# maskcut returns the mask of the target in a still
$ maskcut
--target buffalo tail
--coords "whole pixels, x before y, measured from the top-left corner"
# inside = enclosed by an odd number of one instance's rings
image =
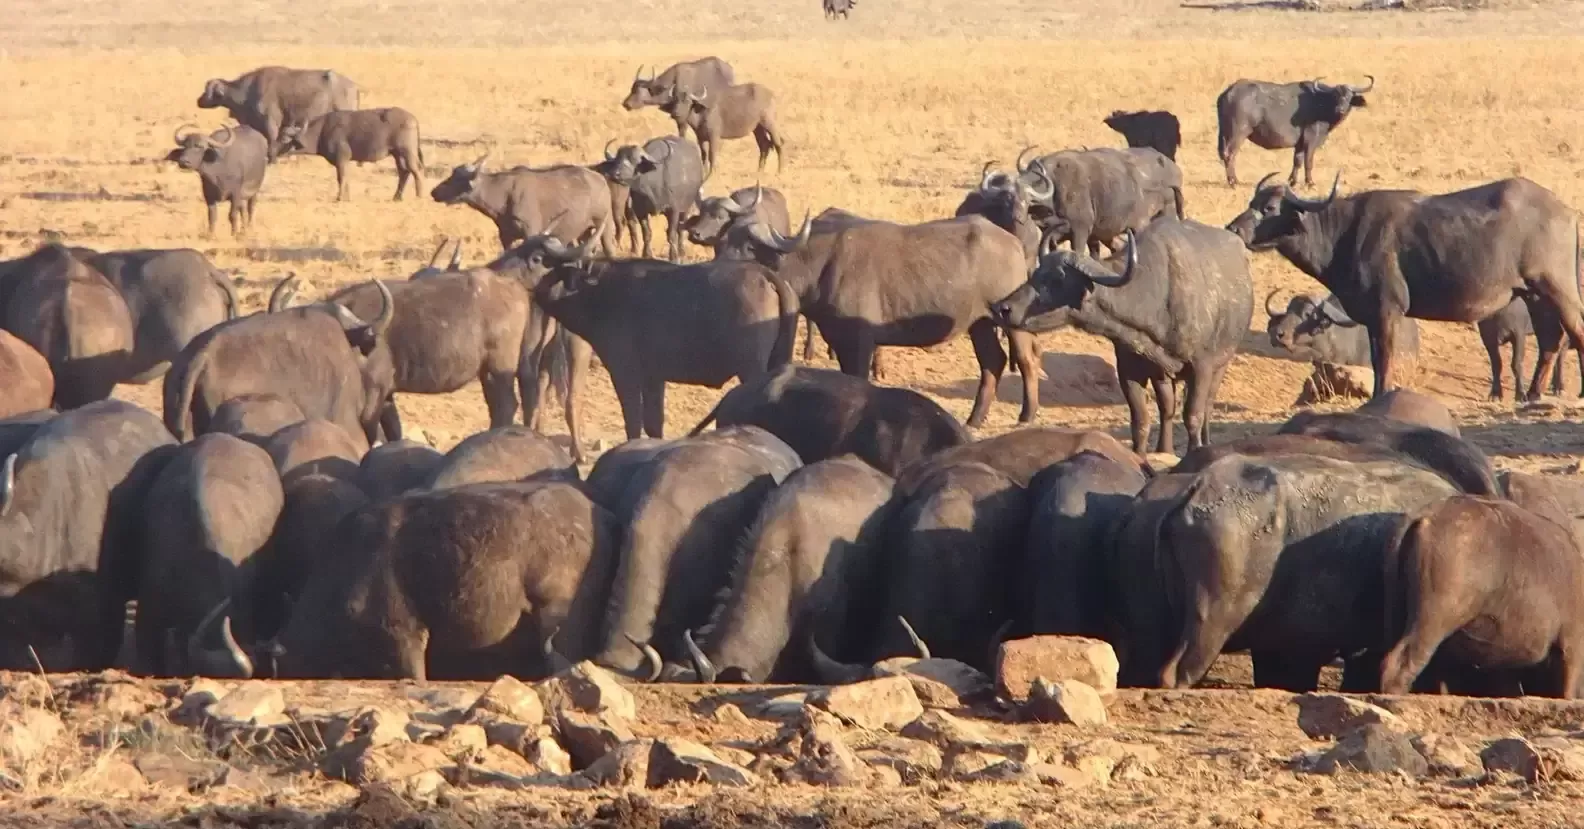
[[[210,274],[211,279],[224,295],[227,307],[225,319],[228,321],[237,318],[240,314],[240,306],[238,297],[236,293],[234,284],[226,274],[211,267]]]
[[[774,271],[768,275],[778,295],[780,316],[778,334],[767,368],[771,372],[792,362],[800,304],[799,299],[787,281]]]
[[[168,373],[165,387],[165,426],[179,442],[186,442],[191,438],[193,430],[191,406],[197,381],[207,365],[208,352],[206,343],[185,366],[179,384],[172,384]],[[170,393],[174,390],[177,396],[173,399]]]
[[[1417,556],[1406,554],[1411,549],[1418,549],[1430,519],[1426,517],[1415,517],[1410,514],[1401,520],[1383,549],[1383,612],[1382,647],[1388,650],[1396,646],[1405,634],[1408,623],[1409,609],[1417,605],[1420,584],[1416,574],[1406,568],[1417,565]]]

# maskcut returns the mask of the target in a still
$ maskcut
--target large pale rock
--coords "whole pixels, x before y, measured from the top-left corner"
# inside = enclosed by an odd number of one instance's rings
[[[407,742],[395,742],[375,748],[366,737],[353,740],[327,754],[321,763],[321,770],[328,777],[357,785],[381,782],[398,782],[429,772],[436,772],[453,764],[441,749],[434,746]]]
[[[673,783],[708,783],[714,785],[741,787],[755,785],[758,781],[753,772],[722,760],[702,744],[679,738],[663,738],[655,741],[649,758],[647,783],[650,788],[657,788]]]
[[[611,672],[591,662],[584,661],[540,683],[538,689],[546,708],[552,711],[572,710],[593,714],[609,713],[628,721],[636,718],[636,704],[632,695]],[[523,717],[513,717],[528,722]]]
[[[1323,774],[1334,774],[1344,769],[1370,773],[1389,773],[1401,771],[1415,777],[1422,777],[1429,773],[1428,761],[1414,747],[1408,735],[1379,723],[1368,723],[1341,736],[1337,743],[1321,755],[1310,770]]]
[[[1102,693],[1115,692],[1119,664],[1114,651],[1109,644],[1101,640],[1084,637],[1056,636],[1037,636],[1004,642],[999,647],[996,668],[996,691],[1004,698],[1017,701],[1027,699],[1031,686],[1036,678],[1050,681],[1077,680]]]
[[[595,714],[566,709],[562,709],[558,714],[557,727],[562,743],[571,757],[574,767],[580,769],[586,768],[622,743],[633,740],[634,736],[625,721],[610,712]]]
[[[1482,762],[1479,756],[1456,738],[1446,735],[1427,734],[1412,737],[1411,742],[1417,751],[1427,759],[1430,774],[1449,777],[1465,777],[1481,771]]]
[[[222,723],[239,725],[262,724],[275,721],[284,713],[285,707],[284,697],[279,686],[256,680],[243,683],[207,708],[208,716]]]
[[[1298,725],[1310,739],[1332,739],[1366,724],[1377,723],[1396,730],[1406,730],[1399,717],[1385,709],[1365,702],[1337,694],[1307,693],[1298,698]]]
[[[650,756],[654,745],[653,739],[641,739],[623,743],[580,772],[581,776],[598,786],[645,786],[648,780]]]
[[[483,754],[490,745],[484,727],[473,723],[459,723],[445,731],[435,745],[443,751],[447,756],[455,758],[468,758]]]
[[[964,663],[955,660],[940,658],[921,659],[912,657],[896,657],[874,664],[872,673],[877,677],[902,676],[909,680],[921,701],[926,707],[952,709],[961,707],[964,700],[975,700],[993,692],[993,684],[986,674]]]
[[[926,712],[905,726],[900,733],[904,737],[929,743],[943,750],[959,744],[982,744],[993,742],[987,731],[980,726],[944,712],[931,710]]]
[[[568,752],[556,741],[548,737],[540,737],[527,744],[523,757],[546,773],[565,777],[573,772],[572,760]]]
[[[916,719],[925,712],[910,682],[904,677],[888,677],[822,689],[809,696],[811,703],[856,726],[874,730],[900,728]]]
[[[944,758],[941,751],[929,743],[918,740],[897,737],[885,739],[874,745],[858,751],[857,756],[872,767],[888,767],[897,771],[901,783],[914,784],[924,779],[933,778],[941,772]]]
[[[1083,682],[1074,680],[1063,680],[1052,682],[1037,678],[1032,684],[1031,693],[1023,708],[1024,717],[1031,721],[1073,725],[1085,728],[1104,726],[1108,720],[1103,700],[1096,690]]]
[[[1494,773],[1503,772],[1517,775],[1530,783],[1564,780],[1584,780],[1584,750],[1574,745],[1575,741],[1566,738],[1546,737],[1530,740],[1514,737],[1493,741],[1481,751],[1480,758],[1486,771]]]
[[[509,675],[503,675],[493,682],[468,710],[465,719],[471,722],[479,722],[494,718],[501,718],[516,721],[533,727],[544,722],[544,706],[535,690]]]

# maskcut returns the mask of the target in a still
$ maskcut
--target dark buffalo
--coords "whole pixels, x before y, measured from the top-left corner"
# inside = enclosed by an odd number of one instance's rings
[[[601,665],[628,674],[656,678],[660,668],[652,654],[679,664],[688,658],[683,634],[708,622],[719,591],[728,584],[734,547],[743,537],[769,493],[801,464],[794,452],[777,438],[755,427],[737,427],[726,433],[719,432],[675,443],[638,468],[627,483],[615,517],[627,527],[605,622],[603,643],[594,659]],[[650,663],[647,673],[639,670],[645,660]]]
[[[435,468],[427,486],[431,489],[449,488],[475,483],[526,481],[578,481],[577,467],[567,452],[549,438],[520,426],[508,426],[474,434],[460,442],[448,452]]]
[[[981,215],[1018,238],[1023,245],[1025,256],[1031,269],[1037,262],[1043,233],[1030,214],[1030,203],[1048,200],[1053,192],[1047,182],[1040,184],[1026,182],[1022,177],[992,170],[993,162],[986,162],[978,187],[968,193],[955,211],[954,216]]]
[[[184,126],[178,128],[174,137],[177,148],[167,153],[166,160],[176,163],[180,168],[198,173],[207,212],[207,235],[214,236],[220,202],[230,202],[228,217],[232,234],[236,236],[251,228],[256,200],[262,185],[268,161],[268,142],[262,134],[247,126],[225,127],[206,137],[195,129],[183,135]]]
[[[1404,389],[1398,389],[1364,403],[1356,411],[1363,414],[1387,418],[1395,421],[1437,430],[1455,437],[1461,436],[1455,417],[1445,404],[1428,395]]]
[[[307,420],[306,416],[296,404],[275,394],[264,393],[260,394],[245,394],[227,400],[216,409],[209,422],[207,431],[230,434],[261,446],[265,444],[272,435],[289,426]]]
[[[48,361],[32,346],[4,329],[0,329],[0,386],[7,390],[0,398],[0,419],[27,412],[50,408],[54,399],[55,381]]]
[[[1151,148],[1175,162],[1176,152],[1182,141],[1179,119],[1169,111],[1139,111],[1127,112],[1118,110],[1113,112],[1103,120],[1106,126],[1123,136],[1129,148]]]
[[[1465,493],[1494,496],[1502,495],[1488,457],[1474,444],[1443,431],[1363,412],[1321,413],[1305,410],[1290,419],[1278,429],[1278,434],[1307,435],[1340,442],[1382,447],[1409,456],[1416,463],[1440,473]]]
[[[1366,328],[1349,318],[1334,296],[1329,295],[1317,303],[1310,296],[1298,295],[1290,299],[1285,311],[1277,311],[1270,303],[1279,291],[1273,290],[1265,299],[1265,309],[1269,318],[1266,330],[1272,346],[1288,352],[1298,359],[1314,362],[1359,366],[1371,366],[1369,335]],[[1404,317],[1397,321],[1397,340],[1399,351],[1406,359],[1417,360],[1419,353],[1419,332],[1416,320]]]
[[[1490,671],[1517,671],[1525,694],[1570,699],[1580,696],[1584,648],[1584,559],[1570,527],[1542,517],[1510,501],[1458,495],[1426,506],[1403,519],[1384,560],[1388,652],[1381,665],[1380,686],[1383,693],[1405,694],[1432,660]]]
[[[361,433],[350,432],[334,423],[320,418],[310,418],[283,428],[269,437],[264,446],[282,481],[303,474],[325,474],[355,482],[358,478],[359,464],[369,448]]]
[[[571,249],[552,237],[534,237],[500,261],[514,260],[533,291],[535,302],[569,331],[590,343],[608,372],[620,402],[628,439],[646,432],[652,437],[663,437],[665,383],[674,382],[718,388],[733,377],[748,381],[790,361],[797,318],[797,296],[771,267],[733,259],[681,266],[649,260],[607,260],[585,263],[593,236]],[[807,222],[803,233],[792,240],[777,236],[770,241],[786,251],[807,238]]]
[[[487,152],[473,162],[454,167],[449,177],[430,190],[433,200],[447,205],[466,204],[496,223],[502,249],[508,249],[515,243],[539,234],[552,234],[564,243],[570,244],[589,230],[604,227],[600,240],[606,256],[614,255],[614,219],[610,189],[602,175],[586,167],[564,165],[541,169],[519,166],[498,172],[484,172]]]
[[[1538,398],[1541,378],[1551,375],[1564,329],[1576,348],[1584,349],[1584,316],[1579,297],[1579,230],[1577,214],[1550,191],[1524,178],[1507,179],[1441,196],[1410,191],[1368,191],[1339,199],[1340,173],[1329,196],[1319,201],[1296,197],[1287,186],[1259,184],[1248,209],[1228,225],[1254,251],[1277,249],[1284,258],[1331,290],[1349,316],[1369,331],[1375,396],[1393,388],[1392,366],[1397,352],[1396,322],[1400,317],[1457,322],[1477,322],[1498,313],[1520,294],[1560,320],[1560,327],[1548,333],[1528,396]]]
[[[983,463],[1009,476],[1021,486],[1027,486],[1040,471],[1084,451],[1089,451],[1104,455],[1147,476],[1151,474],[1149,465],[1115,438],[1103,432],[1039,426],[1027,427],[940,451],[908,466],[898,475],[896,485],[899,492],[909,493],[940,468],[970,461]]]
[[[637,438],[628,440],[604,452],[593,465],[584,483],[584,488],[596,502],[614,511],[620,509],[627,484],[638,471],[666,449],[677,444],[676,439]]]
[[[1160,681],[1160,655],[1168,646],[1164,641],[1174,634],[1175,620],[1162,613],[1160,590],[1145,590],[1139,574],[1157,572],[1157,531],[1161,521],[1174,507],[1178,499],[1197,478],[1197,474],[1167,473],[1152,477],[1119,518],[1110,535],[1110,543],[1099,552],[1110,556],[1102,597],[1107,604],[1103,622],[1107,634],[1105,638],[1113,647],[1119,660],[1118,684],[1122,687],[1155,687]],[[1148,652],[1148,657],[1140,658],[1140,651]]]
[[[253,557],[268,543],[283,505],[281,482],[269,456],[261,448],[227,434],[208,434],[177,448],[151,485],[144,504],[144,557],[141,564],[136,625],[138,654],[144,671],[156,676],[228,675],[239,656],[247,670],[252,668],[236,643],[253,641]]]
[[[157,417],[129,403],[104,399],[61,414],[38,426],[28,441],[0,462],[0,637],[0,662],[7,670],[94,671],[111,667],[122,642],[126,602],[134,599],[142,551],[143,496],[173,441]]]
[[[304,589],[279,637],[260,648],[281,677],[433,678],[478,679],[502,675],[543,676],[550,672],[540,645],[557,630],[556,643],[569,658],[582,659],[596,648],[620,530],[609,513],[592,502],[574,485],[560,483],[494,483],[411,493],[364,507],[340,521],[322,547],[338,552],[324,562]]]
[[[698,211],[683,222],[682,229],[693,244],[713,248],[717,257],[721,256],[729,236],[748,232],[755,225],[765,225],[783,235],[791,234],[790,219],[785,196],[778,190],[757,185],[753,188],[738,189],[727,196],[704,198],[698,203]]]
[[[753,136],[759,148],[758,169],[762,172],[771,150],[776,152],[779,172],[783,159],[783,139],[775,123],[774,96],[770,89],[756,82],[708,89],[679,86],[674,89],[671,100],[660,107],[677,123],[679,137],[689,128],[694,131],[702,158],[703,174],[706,179],[713,172],[720,142]]]
[[[1528,302],[1524,298],[1515,297],[1500,311],[1476,324],[1491,365],[1491,382],[1489,398],[1494,401],[1503,399],[1500,346],[1511,345],[1511,368],[1515,399],[1521,398],[1525,358],[1529,336],[1536,333]],[[1571,350],[1571,341],[1561,341],[1555,369],[1551,376],[1550,390],[1553,395],[1561,395],[1563,391],[1563,371],[1566,355]],[[1543,310],[1541,331],[1559,328],[1557,321]],[[1581,396],[1584,396],[1584,359],[1580,359]],[[1551,334],[1540,339],[1548,339],[1557,335]]]
[[[735,84],[734,71],[728,63],[720,58],[712,56],[674,64],[656,75],[651,67],[650,78],[644,78],[642,65],[635,73],[630,91],[621,104],[625,110],[632,111],[648,106],[662,106],[671,100],[676,89],[681,86],[690,89],[712,91]]]
[[[93,256],[86,261],[121,292],[134,326],[134,349],[129,382],[143,384],[159,378],[188,343],[205,330],[242,314],[232,277],[217,269],[203,253],[192,249],[114,251]]]
[[[1351,462],[1386,461],[1414,465],[1437,472],[1419,458],[1398,451],[1387,446],[1347,442],[1309,434],[1269,434],[1248,437],[1201,447],[1186,453],[1170,472],[1176,474],[1197,473],[1223,457],[1235,454],[1258,458],[1277,455],[1312,455]]]
[[[1221,652],[1249,650],[1254,658],[1255,685],[1302,692],[1316,689],[1320,668],[1339,655],[1351,655],[1381,647],[1384,615],[1382,573],[1387,548],[1399,517],[1456,493],[1449,483],[1427,470],[1392,462],[1349,463],[1316,456],[1293,455],[1252,458],[1233,455],[1210,464],[1176,499],[1157,524],[1153,572],[1122,589],[1157,595],[1154,619],[1133,619],[1127,632],[1133,659],[1152,669],[1162,688],[1189,687],[1201,680]]]
[[[256,555],[252,582],[254,587],[253,618],[256,641],[263,641],[276,636],[285,624],[291,607],[313,579],[328,554],[338,555],[340,551],[326,547],[327,540],[344,517],[373,500],[352,481],[326,474],[301,474],[282,482],[284,503],[267,547]]]
[[[766,498],[733,561],[728,588],[696,644],[691,634],[685,638],[698,680],[709,683],[721,680],[748,682],[816,682],[820,679],[803,644],[811,637],[831,642],[849,637],[854,623],[863,616],[865,589],[884,573],[883,544],[892,479],[854,457],[823,460],[795,470]]]
[[[408,440],[400,440],[384,443],[371,449],[363,457],[359,465],[358,485],[372,501],[380,501],[411,491],[427,487],[445,456],[429,446]]]
[[[787,364],[754,381],[745,382],[730,390],[690,434],[697,436],[713,421],[721,427],[752,425],[764,428],[790,445],[807,464],[851,453],[889,476],[935,452],[968,443],[969,436],[951,414],[922,394],[906,389],[875,386],[860,378],[836,371],[795,366]]]
[[[391,392],[391,378],[365,372],[366,356],[377,349],[395,313],[395,304],[382,284],[378,287],[385,298],[378,316],[366,323],[342,307],[329,303],[287,308],[293,279],[280,282],[271,298],[270,310],[223,323],[194,339],[174,362],[164,381],[164,417],[170,431],[183,441],[210,430],[210,421],[224,401],[247,394],[272,393],[297,405],[306,416],[322,418],[372,442],[378,439],[379,418]]]
[[[0,284],[0,326],[45,357],[54,378],[54,406],[66,410],[108,397],[117,383],[129,379],[135,340],[131,315],[119,291],[98,271],[74,253],[54,243],[44,245],[26,257],[11,264],[4,282]]]
[[[335,166],[338,186],[337,202],[351,198],[346,174],[349,163],[377,162],[388,156],[394,160],[399,181],[393,199],[400,201],[409,179],[413,181],[414,193],[421,193],[424,164],[420,143],[420,132],[417,118],[405,109],[391,107],[378,109],[328,112],[304,123],[285,126],[272,149],[276,157],[306,152],[318,155]]]
[[[21,413],[0,419],[0,459],[20,450],[44,424],[58,416],[57,412],[52,409],[44,408]]]
[[[605,161],[594,167],[607,179],[627,188],[631,215],[642,233],[642,258],[652,258],[650,217],[663,215],[667,225],[668,258],[673,262],[681,262],[684,219],[698,202],[703,180],[702,160],[697,149],[682,138],[668,136],[649,140],[643,146],[625,145],[611,153],[607,144]]]
[[[1151,149],[1129,149],[1103,148],[1063,151],[1024,161],[1032,146],[1022,150],[1016,162],[1018,177],[1032,197],[1028,209],[1033,220],[1041,227],[1046,240],[1041,245],[1052,246],[1066,240],[1074,251],[1086,251],[1097,257],[1102,244],[1114,250],[1117,240],[1129,229],[1137,231],[1157,217],[1167,215],[1185,218],[1181,171],[1172,160]]]
[[[1173,452],[1172,418],[1176,411],[1175,383],[1185,381],[1184,421],[1190,450],[1209,443],[1209,421],[1216,392],[1251,320],[1253,296],[1247,257],[1236,237],[1223,230],[1187,220],[1152,223],[1134,236],[1123,253],[1102,264],[1084,254],[1058,250],[1048,254],[1026,284],[994,306],[998,320],[1007,325],[1038,333],[1069,325],[1113,341],[1118,381],[1129,407],[1134,452],[1143,452],[1150,426],[1145,385],[1153,386],[1161,423],[1157,452]],[[1113,268],[1124,265],[1120,276]]]
[[[234,80],[210,79],[196,104],[201,108],[225,108],[238,122],[255,130],[271,142],[280,137],[281,129],[287,125],[307,123],[316,117],[332,111],[357,110],[359,90],[354,82],[333,70],[315,70],[293,69],[277,66],[265,66],[245,73]]]
[[[1293,163],[1288,184],[1295,187],[1300,163],[1303,167],[1306,184],[1313,187],[1312,168],[1314,154],[1354,108],[1367,106],[1364,94],[1372,90],[1375,84],[1373,76],[1367,76],[1370,84],[1362,88],[1344,84],[1332,86],[1315,80],[1289,83],[1277,83],[1240,79],[1225,89],[1217,98],[1218,138],[1218,155],[1224,165],[1229,186],[1238,184],[1235,165],[1238,148],[1245,139],[1264,149],[1294,148]]]

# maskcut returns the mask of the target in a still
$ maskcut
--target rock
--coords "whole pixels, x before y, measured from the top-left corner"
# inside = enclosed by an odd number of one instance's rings
[[[573,770],[571,756],[555,740],[548,737],[538,737],[526,745],[528,750],[522,753],[523,757],[546,773],[564,777],[571,774]]]
[[[724,703],[717,707],[711,716],[717,723],[733,726],[746,726],[750,724],[749,720],[739,707],[731,703]]]
[[[999,648],[996,665],[996,691],[1004,698],[1016,701],[1026,700],[1035,679],[1051,681],[1074,680],[1081,682],[1102,693],[1115,692],[1119,664],[1114,651],[1109,644],[1101,640],[1083,637],[1055,636],[1037,636],[1024,639],[1003,642]]]
[[[446,731],[435,745],[448,756],[454,758],[467,758],[484,753],[486,748],[490,747],[484,728],[478,724],[468,723],[459,723]]]
[[[782,721],[795,720],[801,717],[802,710],[808,702],[809,695],[804,693],[788,693],[765,700],[753,707],[754,716],[763,719]]]
[[[537,685],[546,708],[552,711],[570,710],[593,714],[610,713],[625,720],[633,720],[636,716],[636,705],[633,697],[611,672],[585,660]],[[527,722],[533,721],[524,717],[512,717]]]
[[[1025,719],[1038,722],[1069,724],[1087,728],[1105,725],[1107,721],[1106,709],[1099,693],[1089,685],[1077,680],[1063,680],[1052,682],[1037,678],[1032,684],[1031,693],[1022,710]]]
[[[1415,777],[1425,776],[1429,771],[1428,761],[1414,747],[1408,735],[1380,723],[1367,723],[1341,736],[1337,743],[1321,755],[1310,770],[1322,774],[1334,774],[1342,768],[1371,773],[1388,773],[1401,771]]]
[[[121,793],[142,791],[148,787],[148,781],[134,764],[124,759],[118,753],[108,754],[103,755],[86,774],[86,778],[91,780],[97,790]]]
[[[215,681],[205,678],[197,678],[192,681],[182,693],[180,705],[169,717],[172,722],[189,725],[196,725],[201,722],[209,707],[227,694],[225,688]]]
[[[427,772],[436,771],[452,765],[451,759],[438,747],[408,742],[395,742],[379,747],[373,746],[367,737],[360,737],[330,752],[321,762],[321,771],[328,777],[357,785],[372,783],[402,781]]]
[[[1160,758],[1160,751],[1153,746],[1123,743],[1114,740],[1101,738],[1074,744],[1065,748],[1063,758],[1068,765],[1094,775],[1102,781],[1112,779],[1139,779],[1155,775]]]
[[[495,680],[468,709],[464,719],[470,722],[477,722],[495,717],[512,720],[536,727],[545,721],[544,709],[539,696],[535,691],[512,676],[504,675]]]
[[[940,750],[929,743],[914,739],[898,738],[888,738],[875,745],[858,751],[857,756],[874,768],[886,767],[894,769],[898,774],[902,783],[914,784],[928,778],[933,778],[941,772],[943,764],[943,756]]]
[[[604,786],[641,786],[647,784],[650,755],[654,744],[652,738],[624,742],[582,771],[580,775],[594,784]]]
[[[959,744],[980,744],[992,742],[988,734],[982,727],[944,712],[936,711],[927,711],[912,722],[903,727],[900,733],[904,737],[929,743],[940,749],[946,749]]]
[[[1464,777],[1480,772],[1482,763],[1478,755],[1451,735],[1414,735],[1409,741],[1414,747],[1427,761],[1430,774],[1449,777]]]
[[[793,765],[782,775],[784,782],[798,782],[815,785],[838,786],[852,786],[863,785],[871,781],[873,776],[865,763],[847,746],[842,737],[840,724],[833,716],[818,709],[806,708],[804,720],[795,727],[799,744]]]
[[[224,725],[258,725],[278,720],[285,711],[284,696],[278,686],[258,680],[243,683],[208,707],[206,715]]]
[[[408,729],[411,724],[408,714],[402,711],[377,707],[366,707],[339,717],[333,717],[323,731],[325,745],[334,748],[359,738],[365,738],[371,747],[378,747],[397,742],[413,741]]]
[[[134,720],[164,705],[168,699],[162,693],[125,679],[111,679],[94,685],[89,692],[73,700],[91,708],[95,716],[115,720]]]
[[[1306,693],[1297,698],[1299,728],[1312,739],[1331,739],[1366,724],[1379,723],[1395,730],[1404,730],[1405,726],[1397,716],[1383,708],[1338,694]]]
[[[1090,787],[1103,782],[1089,772],[1069,765],[1056,763],[1035,764],[1032,770],[1040,782],[1052,786],[1067,789],[1081,789]]]
[[[531,742],[539,738],[542,726],[533,726],[507,719],[482,719],[480,723],[485,731],[487,743],[492,746],[500,746],[526,757]]]
[[[1494,741],[1485,747],[1479,755],[1486,771],[1492,773],[1510,773],[1520,776],[1530,784],[1560,780],[1584,780],[1584,750],[1574,746],[1572,741],[1565,738],[1547,737],[1528,740],[1521,738],[1506,738]]]
[[[407,697],[438,711],[466,711],[474,707],[482,695],[464,688],[450,687],[439,688],[421,688],[410,691]]]
[[[567,709],[559,711],[557,723],[561,741],[571,758],[575,768],[584,769],[624,742],[632,740],[634,736],[624,721],[610,713],[593,714]]]
[[[1033,783],[1039,778],[1030,765],[987,752],[968,749],[947,751],[942,770],[943,775],[962,782],[1010,782]]]
[[[184,792],[197,792],[212,788],[224,778],[228,769],[226,764],[216,761],[207,762],[187,757],[177,753],[151,752],[141,754],[134,759],[133,764],[140,775],[150,784],[169,787]]]
[[[910,682],[904,677],[887,677],[822,689],[810,695],[810,703],[835,715],[844,721],[871,730],[899,728],[917,719],[925,711]]]
[[[466,762],[458,764],[448,779],[454,786],[485,785],[505,783],[519,785],[538,774],[538,769],[518,754],[498,746],[489,746],[480,751]]]
[[[1580,746],[1577,742],[1564,737],[1547,736],[1534,738],[1531,743],[1540,750],[1542,758],[1549,767],[1551,780],[1584,781],[1584,746]]]
[[[7,704],[0,708],[0,759],[5,766],[19,770],[24,766],[44,756],[62,737],[64,727],[57,716],[41,709]]]
[[[723,761],[703,745],[680,738],[661,738],[654,742],[649,758],[647,786],[651,788],[658,788],[674,782],[697,783],[741,787],[755,785],[759,780],[748,770]]]
[[[909,657],[897,657],[874,664],[873,672],[876,677],[901,676],[909,679],[921,701],[926,707],[947,708],[960,708],[964,699],[972,700],[987,695],[993,691],[993,684],[987,675],[964,663],[955,660],[940,658],[921,659]]]

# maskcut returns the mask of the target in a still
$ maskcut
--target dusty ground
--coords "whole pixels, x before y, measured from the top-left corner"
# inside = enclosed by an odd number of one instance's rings
[[[160,160],[178,124],[219,125],[221,114],[193,106],[204,81],[268,63],[335,67],[363,84],[365,106],[403,105],[421,118],[429,185],[490,147],[495,164],[594,161],[609,137],[635,140],[669,131],[669,121],[653,109],[628,114],[618,106],[636,66],[716,53],[775,91],[789,146],[785,169],[764,178],[787,193],[796,212],[833,206],[907,222],[949,215],[986,159],[1008,164],[1020,147],[1119,144],[1099,120],[1114,108],[1169,108],[1182,118],[1188,213],[1219,225],[1241,210],[1249,188],[1227,189],[1214,154],[1214,96],[1237,77],[1379,79],[1377,90],[1319,154],[1318,180],[1343,170],[1343,188],[1409,187],[1443,192],[1509,175],[1527,175],[1582,206],[1584,17],[1578,2],[1448,3],[1438,12],[1351,12],[1328,0],[1320,13],[1150,0],[985,3],[931,0],[902,5],[866,0],[848,23],[826,24],[812,0],[543,3],[332,0],[311,4],[203,0],[93,3],[19,0],[0,29],[0,256],[18,256],[47,236],[97,248],[196,246],[235,274],[246,302],[257,308],[273,282],[292,270],[313,283],[307,294],[375,276],[406,276],[444,236],[463,238],[470,263],[495,253],[494,228],[476,213],[422,199],[390,203],[395,174],[388,162],[353,170],[354,202],[335,204],[332,169],[317,158],[289,160],[270,169],[251,237],[204,239],[197,181]],[[1008,815],[1046,826],[1573,826],[1577,786],[1471,786],[1358,777],[1318,778],[1287,771],[1286,760],[1307,746],[1284,695],[1233,691],[1129,695],[1114,711],[1116,736],[1159,744],[1167,758],[1160,776],[1073,794],[997,785],[932,784],[883,793],[784,788],[722,794],[688,788],[652,794],[662,807],[693,806],[665,825],[966,826]],[[1584,450],[1569,377],[1568,399],[1531,407],[1485,403],[1488,368],[1472,326],[1428,323],[1416,385],[1445,399],[1499,465],[1572,475]],[[11,795],[0,824],[160,822],[210,798],[256,803],[259,793],[119,792],[66,772]],[[1127,416],[1109,373],[1109,345],[1080,333],[1045,334],[1040,421],[1121,431]],[[1222,437],[1264,428],[1287,417],[1308,367],[1271,356],[1258,330],[1227,373],[1213,426]],[[928,392],[960,417],[968,412],[976,370],[963,340],[929,351],[888,350],[889,381]],[[1517,714],[1476,704],[1422,702],[1426,728],[1478,738],[1551,726],[1577,729],[1584,714],[1536,703]],[[484,808],[520,826],[584,824],[608,794],[540,791],[474,797],[456,809]],[[401,399],[403,418],[443,449],[487,423],[476,384],[446,397]],[[703,691],[656,689],[642,695],[647,731],[702,728],[689,708]],[[278,804],[317,813],[344,805],[355,792],[306,777],[275,793]],[[608,444],[621,440],[620,413],[603,373],[593,379],[585,435]],[[690,426],[717,400],[718,390],[672,387],[667,411],[672,434]],[[1253,259],[1257,294],[1319,289],[1269,254]],[[734,142],[706,192],[718,194],[754,181],[752,148]],[[1245,182],[1288,166],[1289,154],[1245,148],[1240,171]],[[1019,381],[1007,378],[986,434],[1012,426]],[[1070,740],[1058,727],[1017,727],[1027,740]],[[118,393],[158,410],[159,384]],[[1246,663],[1232,663],[1217,685],[1247,685]]]

